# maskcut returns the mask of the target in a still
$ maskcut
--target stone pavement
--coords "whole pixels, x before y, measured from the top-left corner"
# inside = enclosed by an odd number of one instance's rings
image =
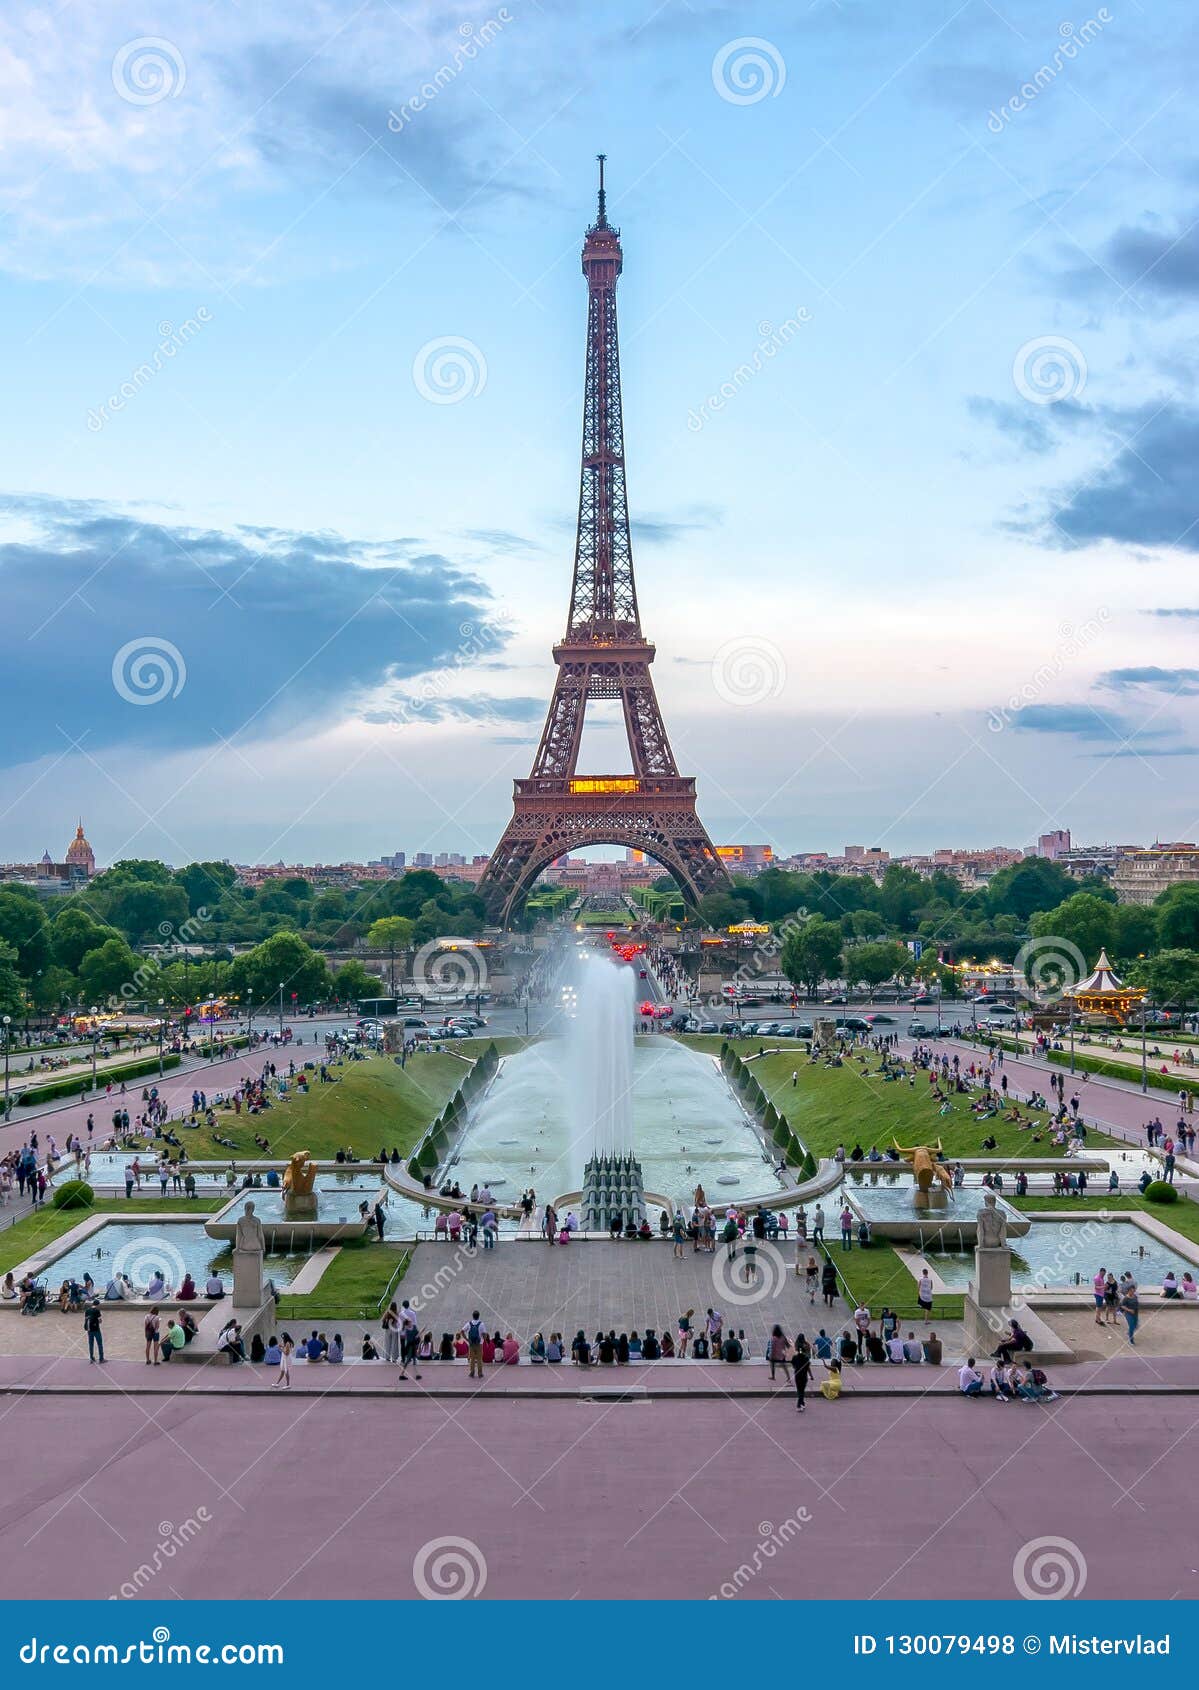
[[[448,1244],[419,1244],[401,1288],[437,1340],[443,1331],[457,1331],[477,1308],[489,1330],[513,1331],[523,1344],[537,1331],[561,1330],[569,1340],[580,1327],[592,1338],[597,1330],[675,1332],[680,1313],[693,1309],[693,1328],[702,1323],[708,1306],[722,1311],[726,1328],[744,1330],[749,1354],[761,1356],[776,1321],[790,1337],[802,1330],[811,1339],[822,1326],[833,1336],[850,1322],[852,1312],[839,1295],[828,1309],[818,1292],[814,1306],[795,1271],[796,1245],[759,1244],[753,1284],[744,1281],[745,1256],[742,1245],[731,1262],[722,1243],[712,1254],[694,1253],[689,1242],[679,1260],[668,1242],[588,1240],[552,1247],[537,1239],[501,1241],[492,1251],[477,1250],[473,1256]],[[951,1355],[961,1346],[961,1324],[936,1322],[932,1323]]]
[[[950,1400],[815,1399],[801,1418],[784,1392],[774,1401],[448,1403],[433,1397],[323,1401],[268,1393],[257,1400],[106,1398],[98,1413],[63,1397],[5,1401],[5,1436],[12,1451],[52,1451],[52,1458],[9,1461],[0,1511],[0,1552],[8,1600],[140,1597],[158,1607],[179,1599],[408,1598],[450,1593],[499,1598],[704,1598],[720,1593],[752,1599],[1013,1597],[1037,1539],[1067,1539],[1069,1593],[1085,1579],[1088,1600],[1191,1596],[1195,1519],[1185,1443],[1195,1415],[1192,1401],[1069,1398],[1045,1407]],[[276,1635],[303,1650],[303,1622],[282,1611]]]

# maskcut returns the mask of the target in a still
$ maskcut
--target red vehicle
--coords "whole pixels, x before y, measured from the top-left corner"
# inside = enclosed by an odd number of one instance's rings
[[[638,1013],[644,1017],[650,1017],[655,1015],[657,1011],[657,1007],[651,1000],[647,1000],[640,1003]]]

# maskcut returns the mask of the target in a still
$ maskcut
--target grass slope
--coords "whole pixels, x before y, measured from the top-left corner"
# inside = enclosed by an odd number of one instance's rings
[[[750,1062],[751,1069],[778,1110],[817,1157],[831,1155],[841,1142],[849,1153],[859,1141],[867,1153],[873,1144],[884,1152],[895,1138],[904,1146],[941,1140],[947,1156],[1051,1157],[1058,1153],[1047,1134],[1034,1146],[1031,1133],[997,1118],[983,1121],[971,1116],[969,1105],[972,1095],[951,1097],[951,1114],[941,1117],[924,1072],[917,1073],[914,1083],[881,1081],[878,1055],[868,1051],[866,1062],[848,1061],[839,1069],[809,1064],[801,1045]],[[718,1053],[721,1041],[710,1036],[686,1039],[686,1043]],[[763,1040],[733,1041],[742,1057],[755,1055]],[[1114,1142],[1092,1129],[1087,1142],[1092,1148]],[[991,1135],[998,1140],[995,1152],[982,1152],[982,1140]],[[1021,1099],[1021,1113],[1029,1114]],[[792,1072],[799,1076],[793,1087]]]

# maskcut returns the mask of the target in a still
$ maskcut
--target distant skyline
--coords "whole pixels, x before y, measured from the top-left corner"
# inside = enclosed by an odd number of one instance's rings
[[[594,212],[595,152],[607,152],[609,209],[626,251],[620,302],[629,491],[641,612],[672,743],[713,838],[801,850],[1026,844],[1062,825],[1081,843],[1197,837],[1199,440],[1195,337],[1199,244],[1190,106],[1199,50],[1190,8],[1092,8],[1065,23],[1031,0],[721,6],[690,0],[605,6],[582,54],[575,6],[329,4],[139,8],[99,0],[57,21],[30,7],[0,16],[0,327],[10,399],[0,494],[0,591],[6,634],[0,684],[0,861],[58,855],[81,813],[99,856],[360,861],[396,849],[486,853],[497,841],[540,731],[568,601],[578,474],[585,298],[578,251]],[[583,757],[597,773],[626,767],[622,729],[589,729]]]

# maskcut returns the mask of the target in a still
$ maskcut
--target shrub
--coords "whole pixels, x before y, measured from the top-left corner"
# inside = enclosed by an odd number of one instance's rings
[[[1144,1195],[1146,1202],[1158,1204],[1171,1204],[1178,1201],[1178,1193],[1175,1186],[1164,1180],[1154,1180],[1145,1188]]]
[[[94,1203],[95,1195],[93,1188],[85,1181],[76,1179],[67,1181],[55,1189],[52,1200],[52,1207],[57,1210],[87,1209]]]
[[[800,1171],[803,1180],[809,1180],[815,1177],[817,1170],[817,1164],[812,1153],[809,1149],[804,1156]]]
[[[90,1070],[74,1077],[31,1086],[21,1092],[16,1101],[18,1105],[30,1105],[64,1097],[78,1097],[85,1089],[92,1091]],[[98,1088],[102,1090],[110,1081],[115,1085],[128,1080],[158,1074],[159,1061],[156,1055],[98,1072]],[[163,1071],[179,1066],[181,1058],[178,1054],[166,1053],[163,1059]]]

